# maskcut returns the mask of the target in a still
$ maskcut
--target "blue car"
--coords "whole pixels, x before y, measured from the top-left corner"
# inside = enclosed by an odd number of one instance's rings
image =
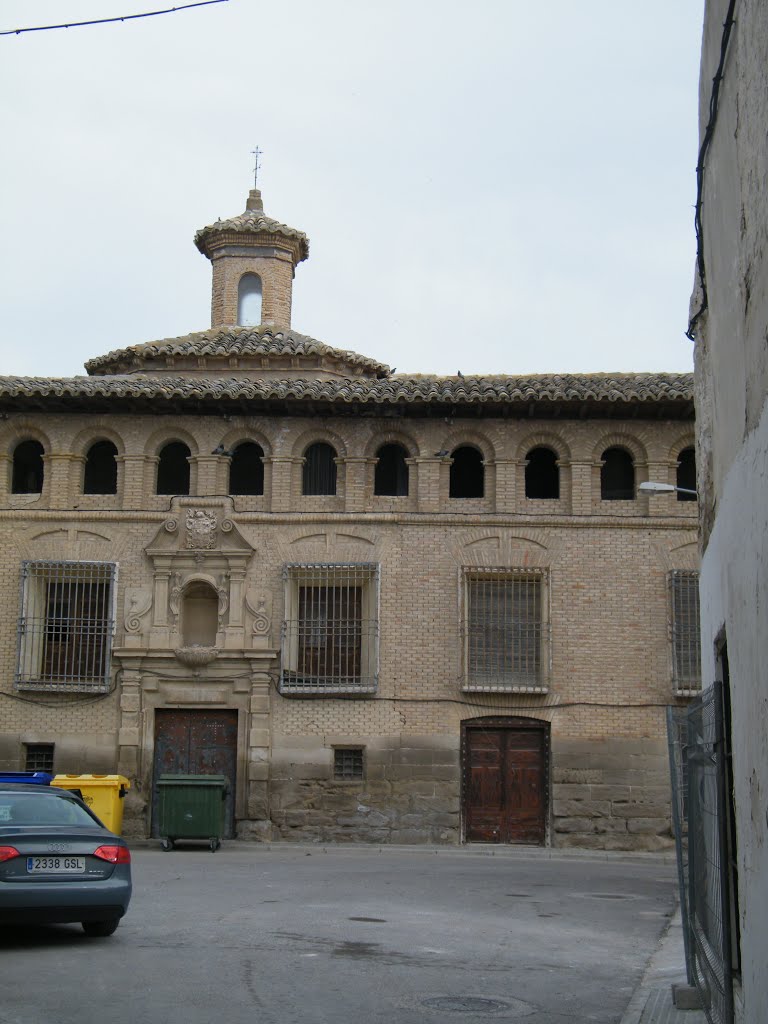
[[[124,840],[107,830],[79,797],[71,792],[46,786],[0,783],[0,924],[26,924],[80,922],[87,936],[110,936],[127,910],[132,893],[130,852]]]

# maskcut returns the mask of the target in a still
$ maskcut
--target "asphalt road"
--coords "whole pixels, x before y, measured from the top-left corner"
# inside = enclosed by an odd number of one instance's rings
[[[116,934],[108,939],[87,939],[76,925],[4,931],[0,939],[0,1024],[305,1024],[483,1024],[490,1021],[524,1021],[528,1024],[618,1023],[675,904],[674,866],[661,861],[548,856],[514,850],[488,855],[479,849],[267,847],[255,844],[225,844],[217,854],[201,847],[164,853],[154,849],[134,850],[135,899]]]

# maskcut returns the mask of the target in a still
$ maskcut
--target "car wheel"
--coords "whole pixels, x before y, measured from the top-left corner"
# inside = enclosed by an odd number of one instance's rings
[[[119,917],[106,920],[98,921],[87,921],[81,922],[85,934],[90,937],[106,937],[112,935],[118,927],[119,921]]]

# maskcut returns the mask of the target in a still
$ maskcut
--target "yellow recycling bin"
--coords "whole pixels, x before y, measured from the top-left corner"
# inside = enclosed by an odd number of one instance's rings
[[[129,780],[121,775],[81,774],[59,774],[53,778],[51,785],[61,788],[79,791],[84,801],[109,830],[116,834],[121,832],[123,816],[123,799],[130,786]]]

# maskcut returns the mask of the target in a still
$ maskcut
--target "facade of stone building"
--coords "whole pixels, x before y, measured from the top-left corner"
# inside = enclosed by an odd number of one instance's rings
[[[291,292],[295,268],[309,254],[305,235],[265,216],[258,190],[251,191],[245,213],[197,232],[196,244],[213,263],[212,327],[199,333],[114,351],[87,364],[88,377],[0,379],[0,566],[0,767],[125,773],[132,781],[124,815],[128,834],[151,834],[158,775],[168,771],[223,772],[231,780],[227,834],[260,839],[386,842],[515,842],[615,849],[658,849],[671,845],[664,709],[698,691],[697,505],[674,496],[648,498],[636,489],[643,479],[695,486],[692,379],[672,374],[446,377],[396,374],[375,359],[330,347],[290,329]]]

